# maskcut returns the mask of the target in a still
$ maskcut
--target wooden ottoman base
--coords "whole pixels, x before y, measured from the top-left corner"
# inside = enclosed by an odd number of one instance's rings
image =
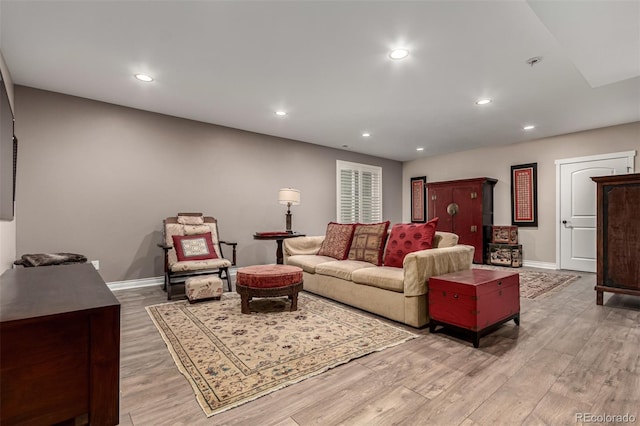
[[[303,281],[295,284],[281,287],[261,288],[248,287],[240,284],[236,284],[236,291],[241,295],[241,312],[244,314],[250,314],[250,310],[249,303],[253,297],[278,297],[287,296],[291,302],[291,306],[290,311],[296,311],[297,309],[298,292],[303,289]]]

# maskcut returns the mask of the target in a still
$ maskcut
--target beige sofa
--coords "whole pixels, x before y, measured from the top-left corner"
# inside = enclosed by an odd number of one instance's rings
[[[285,263],[303,268],[304,290],[323,296],[414,327],[421,327],[428,324],[427,282],[430,277],[471,268],[475,247],[457,244],[458,236],[452,233],[436,232],[433,242],[434,248],[410,253],[405,257],[402,268],[379,266],[367,262],[351,260],[337,260],[331,257],[317,255],[325,236],[298,237],[284,240]]]

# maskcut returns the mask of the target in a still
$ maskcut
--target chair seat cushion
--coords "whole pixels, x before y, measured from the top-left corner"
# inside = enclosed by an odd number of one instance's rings
[[[265,288],[284,287],[302,282],[303,278],[302,269],[298,267],[289,265],[256,265],[238,269],[236,276],[238,285],[255,288]]]
[[[204,260],[180,261],[175,263],[170,266],[171,272],[176,272],[195,271],[200,270],[221,268],[233,266],[229,260],[225,259],[208,259]]]
[[[191,277],[185,280],[185,292],[189,300],[193,301],[214,298],[220,298],[223,292],[223,282],[217,275],[205,275],[203,276]]]

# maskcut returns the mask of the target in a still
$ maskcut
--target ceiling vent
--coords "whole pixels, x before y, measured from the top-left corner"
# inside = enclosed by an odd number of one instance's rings
[[[526,60],[526,63],[533,67],[535,65],[542,61],[542,57],[533,57]]]

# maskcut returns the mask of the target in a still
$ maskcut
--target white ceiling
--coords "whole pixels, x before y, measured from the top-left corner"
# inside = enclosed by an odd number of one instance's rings
[[[640,120],[640,1],[330,1],[22,1],[0,0],[0,47],[15,83],[136,108],[403,161],[477,147],[506,144]],[[387,57],[390,47],[407,46],[412,54],[403,61],[392,61]],[[156,81],[143,84],[132,77],[134,73],[150,73]],[[488,96],[494,103],[480,107],[474,101]],[[544,59],[532,68],[525,62],[536,55]],[[273,115],[277,108],[290,112],[285,118]],[[538,127],[525,133],[521,128],[532,123]]]

